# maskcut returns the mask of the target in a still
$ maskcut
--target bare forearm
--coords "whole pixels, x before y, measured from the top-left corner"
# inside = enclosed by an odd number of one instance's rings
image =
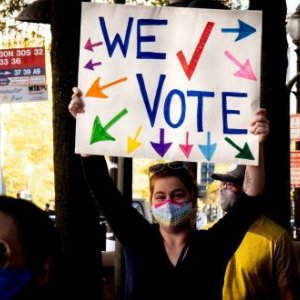
[[[262,145],[260,145],[259,158],[259,162],[258,166],[253,166],[247,165],[245,175],[243,186],[243,189],[246,194],[250,196],[256,196],[262,193],[264,189],[265,185],[265,172],[263,150]]]
[[[266,117],[266,110],[263,108],[259,108],[256,112],[253,120],[251,124],[250,132],[258,136],[259,142],[259,161],[258,166],[247,166],[246,169],[244,182],[243,189],[246,194],[250,196],[256,196],[263,193],[265,185],[265,171],[264,160],[263,145],[267,136],[269,132],[269,122]]]

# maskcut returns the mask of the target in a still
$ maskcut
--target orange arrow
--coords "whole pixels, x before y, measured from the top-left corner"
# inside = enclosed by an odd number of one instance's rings
[[[100,81],[101,77],[98,77],[91,86],[86,94],[87,97],[106,98],[108,98],[108,96],[102,92],[102,90],[119,83],[127,80],[127,77],[124,77],[115,81],[112,82],[105,85],[100,86]]]

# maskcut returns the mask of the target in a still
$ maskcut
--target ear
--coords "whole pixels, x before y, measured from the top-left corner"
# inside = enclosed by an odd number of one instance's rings
[[[52,275],[54,271],[54,263],[53,258],[49,257],[47,257],[44,262],[40,270],[36,275],[36,276],[35,280],[36,286],[40,288],[44,286],[49,282]]]

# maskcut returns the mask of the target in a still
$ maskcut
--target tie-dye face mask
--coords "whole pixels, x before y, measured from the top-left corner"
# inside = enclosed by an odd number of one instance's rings
[[[172,228],[177,227],[188,221],[193,211],[191,202],[177,203],[172,201],[168,199],[167,199],[162,202],[155,204],[152,205],[152,209],[153,215],[157,222],[163,226],[166,227]]]

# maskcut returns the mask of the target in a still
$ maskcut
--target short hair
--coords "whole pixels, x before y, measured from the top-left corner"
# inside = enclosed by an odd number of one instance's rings
[[[192,199],[196,201],[198,193],[198,186],[193,176],[189,170],[187,168],[173,169],[167,167],[165,168],[164,168],[160,171],[152,174],[149,181],[150,194],[152,195],[154,187],[155,182],[157,179],[169,177],[177,177],[184,185],[189,192],[193,195],[195,199]]]
[[[48,214],[30,201],[22,199],[16,199],[12,197],[4,196],[0,196],[0,211],[12,217],[17,224],[17,228],[20,238],[21,245],[23,250],[26,262],[33,272],[41,267],[45,261],[47,257],[51,257],[54,261],[54,263],[58,262],[60,255],[60,242],[59,235],[52,220],[48,216]]]

